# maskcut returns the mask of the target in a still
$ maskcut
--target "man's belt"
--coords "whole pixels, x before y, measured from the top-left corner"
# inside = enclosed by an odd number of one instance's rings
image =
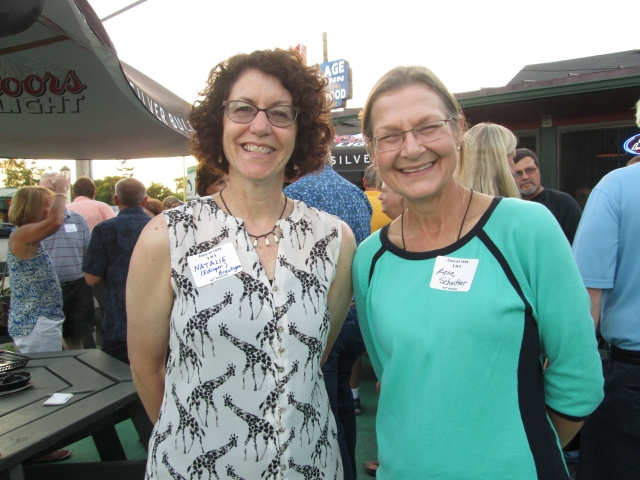
[[[628,350],[621,349],[612,345],[609,352],[612,359],[618,361],[625,363],[636,365],[640,365],[640,351],[636,351]]]

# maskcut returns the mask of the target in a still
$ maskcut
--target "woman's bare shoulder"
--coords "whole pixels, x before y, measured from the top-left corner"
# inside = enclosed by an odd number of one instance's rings
[[[142,231],[137,243],[137,247],[143,248],[143,247],[151,253],[169,253],[170,247],[167,224],[165,216],[163,214],[159,214],[150,220]]]

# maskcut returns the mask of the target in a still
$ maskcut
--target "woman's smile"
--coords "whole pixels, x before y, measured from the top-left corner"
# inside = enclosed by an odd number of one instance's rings
[[[425,171],[426,170],[431,168],[435,164],[437,160],[435,160],[417,167],[405,168],[398,169],[403,173],[406,174],[412,174]]]

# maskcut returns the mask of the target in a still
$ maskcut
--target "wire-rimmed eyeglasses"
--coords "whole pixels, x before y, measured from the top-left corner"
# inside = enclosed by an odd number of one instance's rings
[[[538,169],[538,167],[534,166],[528,168],[523,171],[517,171],[512,173],[512,174],[514,178],[519,180],[523,177],[523,173],[526,173],[528,177],[529,177],[535,173]]]
[[[402,131],[396,131],[388,132],[372,137],[371,142],[375,150],[380,153],[398,150],[404,145],[405,134],[412,131],[418,142],[423,143],[431,142],[439,139],[446,135],[446,125],[454,118],[452,118],[425,123],[408,130]]]
[[[244,101],[234,100],[229,100],[223,102],[228,118],[234,122],[242,124],[248,124],[257,116],[259,112],[264,112],[271,125],[278,127],[287,127],[293,125],[297,119],[298,111],[296,107],[285,105],[278,105],[263,109]]]

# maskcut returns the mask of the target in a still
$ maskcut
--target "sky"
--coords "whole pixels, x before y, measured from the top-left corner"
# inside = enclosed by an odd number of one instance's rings
[[[200,0],[149,0],[103,23],[120,58],[189,102],[196,100],[212,66],[234,54],[261,49],[306,45],[309,64],[322,62],[322,33],[327,32],[329,60],[348,60],[353,73],[353,98],[347,102],[350,108],[363,107],[370,89],[385,72],[398,65],[424,64],[437,74],[453,93],[504,86],[525,65],[638,49],[640,45],[637,25],[633,20],[637,15],[637,0],[610,0],[606,2],[560,0],[527,2],[509,0],[395,1],[362,0],[309,2],[285,0],[252,0],[230,1]],[[182,158],[169,159],[129,160],[128,164],[135,166],[135,176],[147,184],[154,181],[173,187],[173,179],[182,174]],[[130,0],[88,0],[101,19],[135,1]],[[118,163],[113,161],[93,161],[94,179],[115,174]],[[66,164],[75,172],[74,162],[42,160],[37,163],[58,169]],[[195,159],[187,157],[186,165],[195,165]]]

